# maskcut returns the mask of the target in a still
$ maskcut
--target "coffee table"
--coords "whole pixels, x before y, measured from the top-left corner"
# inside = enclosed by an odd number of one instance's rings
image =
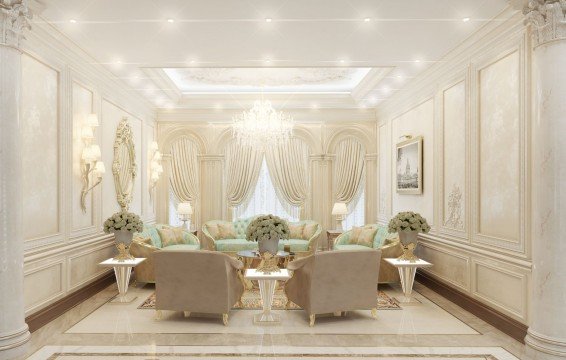
[[[250,279],[248,279],[244,276],[247,269],[251,269],[257,267],[257,266],[261,260],[259,252],[256,250],[246,250],[237,252],[237,257],[245,266],[242,268],[240,276],[246,290],[250,290],[254,288],[254,282]],[[278,259],[278,263],[281,268],[286,268],[289,261],[293,260],[295,254],[291,252],[282,251],[278,251],[276,255]],[[259,287],[256,284],[255,288]]]

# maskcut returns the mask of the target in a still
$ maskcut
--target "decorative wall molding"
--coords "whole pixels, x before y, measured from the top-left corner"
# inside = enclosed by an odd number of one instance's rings
[[[450,194],[449,193],[448,205],[449,217],[447,221],[445,221],[444,225],[458,230],[464,230],[464,224],[462,202],[462,197],[463,195],[460,187],[455,184],[454,185]]]
[[[25,39],[24,34],[24,30],[31,29],[30,22],[33,16],[29,8],[26,0],[0,0],[0,22],[2,23],[0,37],[0,45],[2,44],[18,48],[20,44],[21,39]]]
[[[553,41],[560,40],[566,40],[566,0],[528,0],[523,10],[525,17],[525,24],[531,25],[531,33],[534,45],[537,46]]]

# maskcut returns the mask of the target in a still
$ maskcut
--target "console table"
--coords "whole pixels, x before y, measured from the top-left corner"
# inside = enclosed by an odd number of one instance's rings
[[[114,299],[109,302],[114,303],[129,303],[137,298],[137,296],[129,297],[127,294],[130,279],[132,268],[138,265],[147,259],[145,258],[135,258],[131,260],[123,260],[121,261],[110,258],[98,264],[103,267],[113,267],[115,275],[118,289],[119,293]]]
[[[280,316],[271,312],[272,303],[277,281],[285,281],[291,278],[289,271],[286,269],[282,269],[278,272],[274,272],[269,274],[265,274],[254,269],[247,269],[244,276],[248,280],[256,280],[259,282],[260,294],[261,295],[263,311],[261,313],[254,315],[254,323],[259,324],[276,324],[280,323]]]
[[[400,277],[402,288],[404,295],[403,299],[397,299],[400,303],[407,304],[417,304],[421,302],[412,298],[412,291],[417,268],[420,268],[432,267],[434,265],[422,259],[413,262],[405,260],[400,260],[396,258],[385,258],[384,260],[398,269]]]

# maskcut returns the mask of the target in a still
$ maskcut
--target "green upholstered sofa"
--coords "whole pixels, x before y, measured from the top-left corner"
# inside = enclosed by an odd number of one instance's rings
[[[232,222],[217,220],[205,222],[202,227],[202,232],[204,236],[202,247],[209,250],[220,251],[234,256],[238,251],[247,250],[257,250],[259,245],[255,242],[246,240],[246,230],[253,217],[252,218],[238,219]],[[298,256],[303,256],[314,253],[318,245],[318,239],[322,229],[320,225],[314,221],[310,220],[305,220],[297,222],[289,222],[290,225],[312,224],[317,226],[311,237],[307,239],[290,239],[280,240],[278,249],[283,250],[286,245],[290,245],[291,250]],[[218,232],[217,230],[218,224],[228,225],[232,225],[235,234],[235,238],[222,239],[218,239]]]
[[[130,247],[130,252],[133,256],[146,258],[146,260],[138,265],[134,270],[137,282],[150,283],[155,283],[153,253],[162,249],[173,250],[199,250],[201,246],[198,238],[188,231],[183,231],[183,244],[179,244],[163,247],[162,241],[158,231],[160,229],[170,227],[170,225],[158,224],[152,225],[144,225],[143,231],[139,233],[135,233],[133,241]]]
[[[374,249],[380,249],[382,253],[380,262],[379,283],[392,283],[399,282],[399,277],[398,270],[383,259],[388,258],[398,258],[403,252],[397,233],[389,233],[386,226],[377,224],[365,225],[377,229],[376,235],[374,237],[372,247]],[[371,248],[369,247],[356,244],[349,244],[350,240],[351,230],[345,232],[337,237],[335,240],[333,250],[366,250]]]

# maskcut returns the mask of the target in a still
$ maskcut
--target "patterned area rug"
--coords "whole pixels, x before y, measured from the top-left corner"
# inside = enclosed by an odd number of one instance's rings
[[[256,310],[260,310],[262,307],[261,297],[258,289],[253,289],[251,290],[246,290],[242,298],[243,306],[236,305],[233,309]],[[376,298],[377,296],[377,310],[400,310],[402,309],[395,299],[390,298],[384,291],[377,291]],[[287,299],[282,290],[276,290],[274,297],[272,308],[274,310],[284,310]],[[155,309],[155,291],[137,308],[139,309]],[[293,303],[291,303],[290,310],[299,310],[301,308]]]

